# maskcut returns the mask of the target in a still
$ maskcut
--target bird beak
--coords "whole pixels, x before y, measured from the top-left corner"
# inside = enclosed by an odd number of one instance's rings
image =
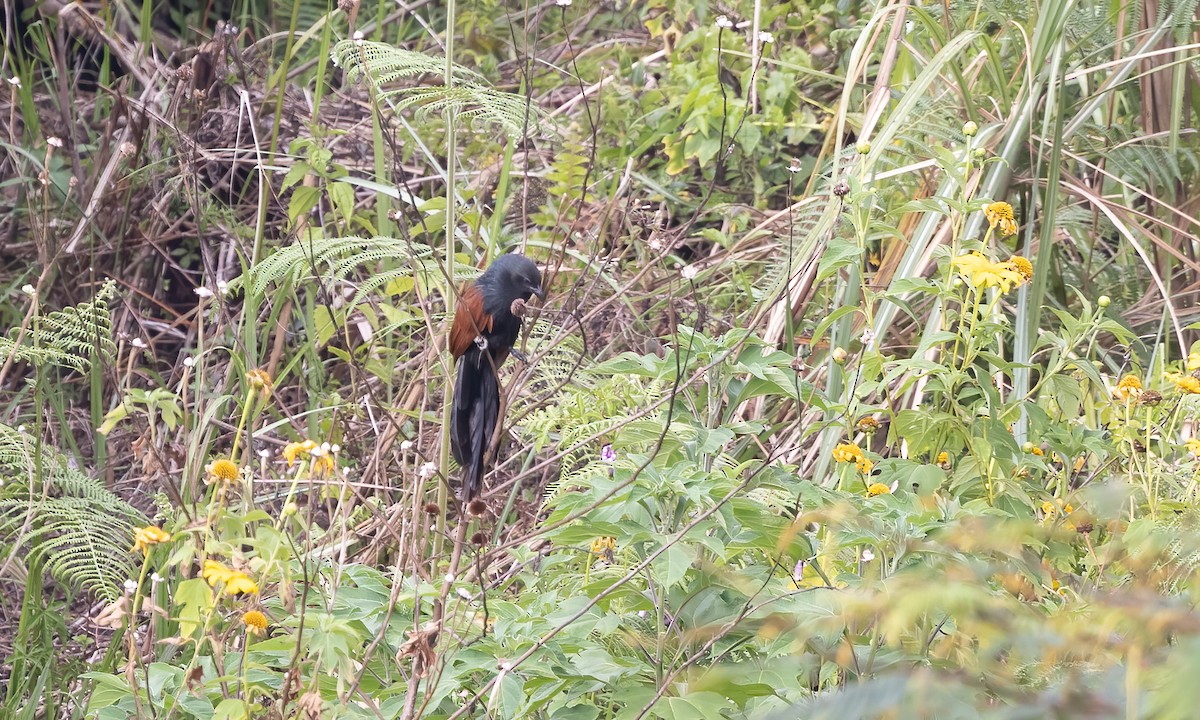
[[[545,299],[546,295],[545,291],[540,287],[536,287],[532,289],[532,290],[535,295],[541,300]]]

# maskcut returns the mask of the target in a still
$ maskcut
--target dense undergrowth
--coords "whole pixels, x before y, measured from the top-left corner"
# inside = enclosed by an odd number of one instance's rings
[[[0,244],[0,439],[0,653],[5,659],[4,718],[557,718],[1192,717],[1200,699],[1190,677],[1199,665],[1200,339],[1197,322],[1195,3],[697,3],[501,4],[219,2],[6,5]],[[480,518],[460,511],[443,427],[450,362],[444,342],[458,287],[499,252],[523,251],[543,265],[550,297],[526,318],[525,361],[506,365],[507,426]]]

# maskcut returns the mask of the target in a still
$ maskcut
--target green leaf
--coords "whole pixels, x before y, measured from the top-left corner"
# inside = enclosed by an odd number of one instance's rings
[[[322,194],[319,188],[308,186],[297,186],[293,192],[289,201],[288,214],[289,220],[294,223],[301,217],[307,215],[316,206]]]
[[[184,638],[191,638],[203,625],[204,619],[213,603],[213,597],[211,589],[202,578],[191,578],[180,583],[174,594],[174,605],[179,609],[176,618],[179,623],[179,635]]]
[[[249,716],[249,710],[247,705],[243,700],[231,698],[228,698],[221,701],[217,706],[212,717],[213,720],[246,720]]]
[[[818,268],[817,282],[821,282],[834,274],[841,268],[846,266],[856,259],[861,260],[863,250],[857,243],[839,238],[830,241],[825,251],[822,255]]]
[[[344,182],[333,182],[328,185],[328,193],[334,207],[339,213],[347,224],[351,222],[354,214],[355,198],[353,186]]]
[[[675,586],[680,582],[691,567],[694,557],[694,553],[689,547],[683,546],[677,542],[655,560],[653,564],[656,576],[661,584],[668,589]]]

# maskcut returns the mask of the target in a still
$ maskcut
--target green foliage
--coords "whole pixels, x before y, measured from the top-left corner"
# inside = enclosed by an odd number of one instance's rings
[[[67,458],[39,443],[27,433],[0,424],[0,544],[25,556],[30,564],[48,569],[54,578],[66,584],[80,587],[112,602],[121,595],[123,583],[134,574],[129,554],[134,526],[145,522],[141,513],[104,487],[103,483],[71,468]]]
[[[495,126],[511,138],[520,138],[540,127],[540,111],[522,96],[493,90],[478,73],[454,63],[448,63],[456,83],[452,86],[432,86],[387,87],[394,81],[426,74],[442,74],[448,66],[447,59],[375,42],[345,40],[338,43],[332,50],[335,62],[346,71],[350,79],[366,77],[372,82],[382,97],[393,101],[398,110],[415,105],[422,116],[452,111],[459,119],[477,123],[480,131],[489,126]]]
[[[94,300],[33,318],[31,327],[10,330],[7,337],[0,337],[0,358],[21,360],[37,366],[50,366],[85,372],[90,366],[93,358],[105,359],[115,352],[116,346],[112,337],[112,325],[107,303],[115,292],[115,281],[109,280],[101,288]]]

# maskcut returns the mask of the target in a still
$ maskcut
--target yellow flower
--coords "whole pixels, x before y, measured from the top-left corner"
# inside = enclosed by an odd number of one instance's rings
[[[872,483],[867,489],[868,496],[875,496],[885,494],[891,494],[891,489],[886,485],[882,483]]]
[[[1044,456],[1044,451],[1038,446],[1034,445],[1030,450],[1031,453],[1036,456]]]
[[[306,441],[295,443],[297,442],[287,444],[282,453],[290,468],[298,458],[302,460],[307,458],[318,445],[312,440],[304,440]]]
[[[1006,202],[994,202],[985,206],[984,211],[991,228],[995,229],[999,226],[1000,236],[1006,236],[1014,235],[1019,231],[1015,220],[1012,206]]]
[[[246,373],[245,378],[251,389],[258,391],[264,399],[270,395],[272,388],[272,380],[269,374],[265,370],[259,369],[252,369]]]
[[[229,459],[221,458],[212,462],[209,468],[208,477],[209,484],[216,482],[227,484],[231,484],[237,481],[240,476],[240,470],[236,464]]]
[[[856,444],[844,443],[836,446],[831,454],[832,458],[837,462],[852,462],[856,464],[864,458],[862,451]]]
[[[1019,286],[1025,279],[1012,262],[993,262],[978,252],[973,252],[954,258],[951,265],[956,268],[960,274],[964,276],[973,287],[980,289],[991,287],[996,287],[1003,293],[1007,293],[1013,288]]]
[[[335,465],[334,459],[325,448],[310,440],[297,443],[290,443],[283,449],[283,455],[289,467],[293,465],[297,459],[303,461],[311,457],[313,472],[319,475],[328,475],[333,472]]]
[[[202,572],[202,578],[211,586],[226,582],[232,575],[234,571],[222,564],[213,560],[205,560]]]
[[[263,635],[267,629],[268,623],[266,616],[263,613],[256,610],[252,610],[243,614],[242,621],[249,633],[259,636]]]
[[[880,424],[873,416],[864,416],[855,424],[858,431],[868,434],[878,431]]]
[[[1187,448],[1190,453],[1195,456],[1200,456],[1200,439],[1193,438],[1187,440],[1186,443]]]
[[[1200,380],[1191,375],[1186,375],[1181,377],[1176,383],[1179,390],[1186,394],[1200,394]]]
[[[857,461],[856,465],[859,471],[865,475],[869,475],[873,469],[873,462],[865,457]]]
[[[1033,276],[1033,264],[1026,258],[1019,255],[1015,255],[1010,258],[1010,261],[1018,272],[1027,280],[1032,280]]]
[[[1200,352],[1191,352],[1186,359],[1186,368],[1190,373],[1200,368]]]
[[[135,532],[135,542],[130,551],[139,551],[148,552],[149,546],[169,541],[172,536],[157,526],[148,526],[139,528]]]
[[[598,555],[610,555],[616,549],[616,543],[615,538],[608,536],[603,536],[593,540],[591,544],[591,553]]]
[[[215,588],[219,585],[223,586],[224,595],[258,594],[258,585],[243,572],[232,569],[218,562],[211,560],[206,560],[202,572],[202,577],[211,586]]]
[[[1125,401],[1136,399],[1142,395],[1142,384],[1140,380],[1136,375],[1128,374],[1119,381],[1114,395],[1118,400]]]
[[[943,451],[938,454],[936,459],[936,463],[940,465],[945,465],[949,464],[949,457],[948,452]]]
[[[224,590],[225,595],[231,596],[245,594],[258,594],[259,590],[257,584],[247,575],[239,571],[235,571],[233,575],[226,584]]]

